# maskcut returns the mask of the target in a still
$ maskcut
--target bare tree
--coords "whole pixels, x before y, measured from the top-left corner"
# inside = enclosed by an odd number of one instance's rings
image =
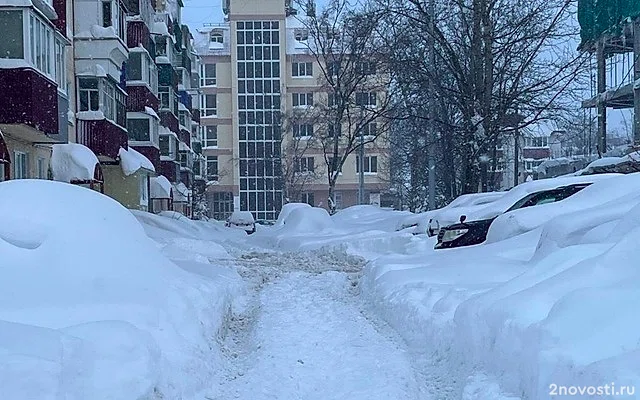
[[[319,146],[318,138],[314,136],[313,129],[320,117],[314,108],[295,110],[283,116],[282,143],[283,154],[281,158],[281,167],[283,184],[283,195],[285,202],[294,202],[300,200],[307,186],[314,183],[324,175],[316,167],[314,162],[316,150]]]
[[[309,32],[306,52],[314,58],[320,69],[320,85],[327,94],[327,104],[318,106],[319,116],[317,134],[318,144],[321,149],[326,167],[326,176],[328,184],[328,202],[331,213],[335,211],[335,188],[340,176],[340,172],[348,157],[362,147],[368,148],[380,138],[388,133],[393,110],[391,76],[385,42],[381,40],[380,29],[385,12],[376,8],[354,7],[349,0],[330,0],[326,7],[319,13],[307,12],[308,17],[299,19]],[[301,2],[303,8],[307,7],[307,2]]]
[[[408,93],[426,89],[430,80],[435,83],[436,93],[431,94],[439,99],[438,142],[431,144],[440,147],[440,161],[456,169],[447,179],[455,178],[457,183],[447,182],[445,193],[456,194],[491,189],[488,169],[495,169],[498,158],[496,147],[502,137],[537,121],[558,116],[568,107],[563,96],[571,87],[574,77],[585,65],[585,57],[575,54],[569,46],[571,40],[578,32],[570,22],[575,10],[572,0],[438,0],[435,16],[429,14],[428,0],[390,0],[375,3],[392,13],[387,23],[394,26],[392,41],[404,37],[403,46],[396,45],[393,59],[395,79],[408,86]],[[420,96],[408,96],[406,102],[414,119],[425,119],[424,102]],[[436,42],[436,65],[432,65],[425,56],[425,44],[429,41]],[[435,18],[434,35],[430,34],[430,21]]]

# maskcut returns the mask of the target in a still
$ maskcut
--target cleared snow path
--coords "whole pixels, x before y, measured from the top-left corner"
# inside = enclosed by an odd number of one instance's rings
[[[363,260],[342,254],[322,252],[309,252],[298,254],[266,253],[248,253],[239,258],[239,272],[254,286],[231,318],[222,346],[228,361],[220,386],[207,392],[205,399],[280,399],[285,400],[342,399],[357,400],[394,399],[399,400],[420,398],[414,367],[401,339],[387,326],[370,317],[357,295],[359,275]]]

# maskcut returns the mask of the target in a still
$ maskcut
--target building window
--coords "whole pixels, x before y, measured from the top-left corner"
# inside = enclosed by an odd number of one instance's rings
[[[61,92],[66,92],[67,88],[66,63],[66,59],[65,55],[66,47],[60,40],[55,40],[55,77],[58,88]]]
[[[300,203],[304,203],[308,204],[313,207],[315,206],[314,195],[314,193],[302,193],[300,197]]]
[[[332,138],[341,136],[341,133],[339,128],[337,124],[332,123],[328,123],[327,126],[327,133],[328,137]]]
[[[168,86],[160,86],[158,90],[160,103],[160,109],[168,110],[172,112],[177,116],[178,114],[178,103],[177,96],[173,88]]]
[[[210,34],[210,39],[212,43],[218,43],[223,44],[224,42],[224,38],[223,31],[221,30],[213,30]]]
[[[120,4],[114,0],[102,2],[102,27],[113,27],[115,33],[123,42],[126,38],[126,12]]]
[[[95,111],[99,110],[99,87],[97,78],[89,77],[78,77],[79,91],[79,111]]]
[[[217,220],[225,220],[231,215],[234,210],[233,193],[231,192],[215,192],[212,194],[212,198],[211,205],[212,213],[211,217]]]
[[[78,77],[79,111],[102,111],[105,117],[122,127],[126,127],[126,95],[117,85],[105,78],[87,77]]]
[[[313,76],[313,63],[309,62],[293,62],[292,65],[292,76],[297,77],[309,77]]]
[[[54,55],[54,33],[53,29],[34,14],[30,12],[29,17],[29,29],[30,47],[29,51],[31,64],[37,69],[46,75],[55,79],[53,71]]]
[[[356,63],[356,73],[360,75],[372,75],[376,74],[376,65],[374,62],[370,61],[360,61]]]
[[[217,96],[214,94],[207,94],[205,95],[201,95],[201,107],[203,114],[202,116],[206,117],[211,116],[217,116]]]
[[[314,172],[314,158],[312,157],[301,157],[303,158],[299,158],[295,159],[294,164],[294,172],[299,173],[310,173]]]
[[[180,166],[183,168],[189,169],[192,167],[193,163],[193,153],[190,151],[181,151],[179,154],[179,158]]]
[[[46,159],[42,157],[38,157],[37,160],[37,169],[38,179],[48,179],[48,169],[46,161]]]
[[[208,64],[200,64],[200,87],[209,86],[214,86],[217,84],[216,75],[216,64]]]
[[[219,177],[218,162],[218,156],[207,156],[206,159],[206,172],[207,181],[217,181]]]
[[[156,66],[152,61],[150,57],[146,52],[138,51],[131,51],[129,57],[126,70],[127,78],[128,82],[143,82],[147,84],[154,94],[158,94],[158,74]]]
[[[137,119],[128,119],[127,123],[127,127],[129,140],[136,141],[151,141],[150,132],[150,128],[149,119],[135,118]]]
[[[2,31],[6,39],[0,41],[0,58],[19,59],[24,59],[24,53],[23,20],[23,12],[20,10],[4,10],[0,12],[0,26],[2,26]]]
[[[361,128],[360,134],[365,136],[366,137],[375,137],[377,133],[377,123],[373,122],[371,122],[366,124]]]
[[[159,147],[161,156],[171,159],[175,160],[177,152],[176,150],[177,144],[177,139],[172,135],[161,135],[159,138]]]
[[[377,156],[365,156],[364,161],[364,168],[363,172],[365,173],[376,174],[378,171],[377,160]],[[356,173],[360,173],[360,156],[356,156]]]
[[[548,145],[548,137],[546,136],[541,136],[537,137],[526,137],[525,140],[525,147],[547,147]]]
[[[312,92],[307,92],[309,93],[292,93],[292,98],[293,106],[296,107],[309,107],[313,106],[314,100],[314,96]]]
[[[14,152],[13,173],[13,179],[29,179],[28,166],[28,154],[23,152],[16,151]]]
[[[296,28],[294,31],[294,36],[297,41],[307,41],[309,37],[309,30],[304,28]]]
[[[191,118],[188,111],[179,111],[179,125],[180,125],[187,130],[188,130],[191,125]]]
[[[308,137],[312,137],[314,132],[314,129],[313,124],[294,124],[293,127],[293,136],[297,138]]]
[[[218,146],[218,135],[217,126],[203,126],[204,132],[204,137],[205,147],[210,148],[217,148]]]
[[[355,96],[356,96],[356,104],[357,106],[366,107],[375,107],[377,104],[377,96],[375,92],[357,92]]]
[[[327,72],[329,76],[338,76],[341,68],[341,63],[338,61],[332,61],[327,63]]]

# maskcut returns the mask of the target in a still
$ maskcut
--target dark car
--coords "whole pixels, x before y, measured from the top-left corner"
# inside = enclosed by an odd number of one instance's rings
[[[486,239],[490,226],[497,216],[489,219],[479,220],[466,222],[463,215],[460,222],[440,229],[435,247],[437,249],[467,246],[483,243]],[[505,212],[507,212],[527,207],[560,201],[567,198],[590,185],[588,184],[576,184],[529,194],[518,201]]]

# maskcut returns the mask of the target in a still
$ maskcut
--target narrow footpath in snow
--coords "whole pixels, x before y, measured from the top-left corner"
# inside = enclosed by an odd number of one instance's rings
[[[266,253],[251,253],[241,256],[237,262],[240,273],[252,286],[230,320],[222,345],[228,364],[219,387],[210,389],[205,399],[286,399],[325,400],[336,399],[393,399],[400,400],[421,398],[417,375],[409,354],[402,341],[391,328],[369,316],[358,295],[358,280],[363,260],[343,254],[311,252],[298,254]]]

